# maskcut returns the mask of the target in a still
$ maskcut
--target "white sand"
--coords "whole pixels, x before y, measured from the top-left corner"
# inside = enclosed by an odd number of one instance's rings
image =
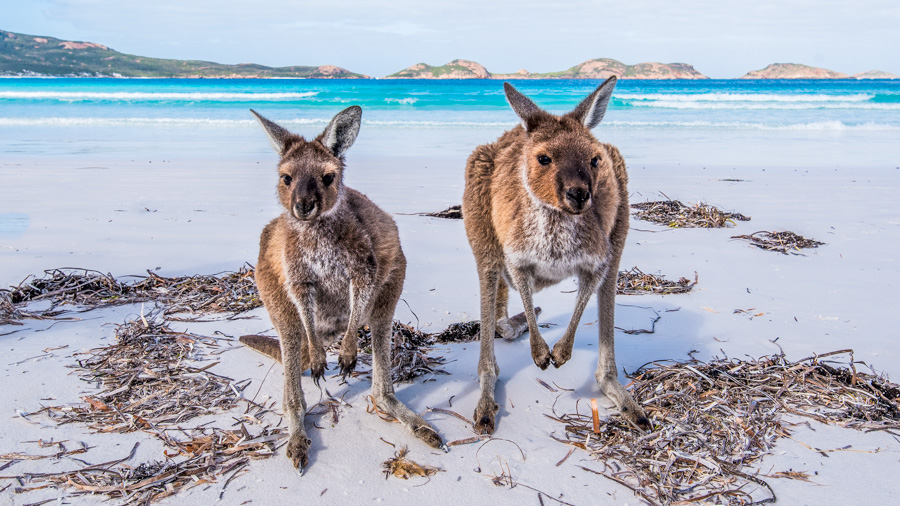
[[[622,264],[674,279],[699,273],[699,284],[691,295],[618,297],[617,326],[647,329],[654,309],[662,315],[654,334],[631,336],[617,331],[618,366],[631,370],[650,360],[685,359],[693,349],[700,360],[723,354],[738,357],[778,353],[780,344],[790,360],[849,347],[874,368],[900,378],[900,357],[894,319],[898,311],[900,222],[900,172],[892,167],[718,167],[655,165],[645,159],[630,168],[633,202],[667,196],[690,203],[703,200],[753,217],[727,230],[671,230],[634,220]],[[250,471],[229,484],[221,504],[278,504],[310,500],[325,504],[538,504],[537,493],[528,488],[495,486],[490,479],[507,466],[516,481],[573,504],[639,504],[630,491],[576,466],[602,467],[579,449],[560,467],[555,465],[570,449],[548,437],[565,433],[561,425],[545,417],[555,402],[558,412],[573,412],[576,400],[600,396],[593,377],[597,356],[596,301],[591,301],[578,334],[573,359],[560,370],[539,371],[531,361],[527,339],[496,345],[501,370],[497,397],[502,406],[496,436],[518,444],[503,441],[455,447],[447,454],[431,451],[400,428],[365,412],[368,383],[357,379],[342,387],[330,376],[326,388],[354,405],[341,411],[341,421],[333,427],[324,416],[306,421],[313,444],[310,467],[298,478],[281,452],[274,458],[251,462]],[[259,230],[275,214],[273,155],[256,159],[94,160],[51,158],[7,158],[0,162],[0,213],[25,213],[30,218],[27,231],[0,234],[0,285],[10,285],[50,267],[86,267],[122,276],[160,267],[160,275],[210,274],[255,262]],[[163,458],[163,446],[146,434],[94,434],[84,425],[57,426],[39,415],[28,422],[15,413],[75,402],[94,389],[72,373],[73,353],[110,343],[114,325],[141,311],[130,306],[80,314],[81,322],[26,321],[24,327],[0,326],[0,348],[3,357],[0,366],[0,453],[49,453],[26,440],[68,440],[71,449],[81,440],[94,447],[81,457],[92,464],[126,456],[135,442],[142,443],[131,464]],[[759,472],[808,471],[815,483],[769,478],[781,504],[893,503],[898,495],[898,442],[887,433],[864,433],[814,423],[797,429],[760,463]],[[450,323],[478,318],[477,278],[461,222],[396,215],[409,265],[403,296],[425,330],[438,330]],[[436,211],[460,200],[465,151],[451,157],[424,160],[380,154],[361,156],[351,152],[349,182],[391,212]],[[399,397],[417,411],[446,406],[470,417],[478,395],[476,344],[449,345],[433,352],[449,359],[448,374],[399,386]],[[728,237],[762,230],[788,230],[828,243],[802,257],[762,251]],[[224,353],[214,371],[238,379],[254,379],[247,392],[255,392],[272,363],[263,356],[242,348]],[[551,344],[561,336],[573,304],[571,280],[537,295],[543,322],[558,324],[543,333]],[[380,466],[395,450],[379,439],[410,448],[410,458],[445,470],[430,479],[385,479]],[[15,495],[16,481],[0,480],[0,503],[20,505],[63,496],[71,504],[99,503],[104,500],[50,489]],[[271,325],[263,308],[252,312],[256,319],[210,324],[172,324],[203,334],[218,330],[229,335],[270,332]],[[21,461],[0,472],[0,477],[75,468],[82,464],[65,460]],[[166,504],[212,504],[217,500],[224,481],[164,500]],[[430,413],[427,417],[448,441],[468,437],[472,431],[456,418]],[[259,395],[281,399],[282,366],[274,366]],[[536,378],[576,391],[558,396],[537,384]],[[415,315],[401,302],[396,318],[417,324]],[[304,385],[308,400],[318,400],[319,391],[308,380]],[[732,311],[751,308],[764,316],[752,318]],[[806,446],[823,449],[850,448],[823,456]],[[231,425],[230,413],[213,418],[224,427]],[[522,307],[513,295],[512,310]]]

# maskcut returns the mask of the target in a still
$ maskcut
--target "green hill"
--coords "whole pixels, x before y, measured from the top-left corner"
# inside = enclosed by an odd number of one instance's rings
[[[0,76],[26,76],[30,75],[49,76],[155,77],[164,78],[174,77],[239,78],[289,77],[298,78],[369,78],[364,75],[351,72],[345,69],[331,65],[311,66],[269,67],[256,64],[229,65],[210,62],[151,58],[121,53],[99,44],[87,42],[66,41],[51,37],[43,37],[14,33],[0,30]]]

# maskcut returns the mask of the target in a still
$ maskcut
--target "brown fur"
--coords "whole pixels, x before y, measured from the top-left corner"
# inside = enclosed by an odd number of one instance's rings
[[[599,385],[630,420],[646,425],[644,413],[618,381],[614,355],[614,319],[616,274],[627,234],[629,214],[626,167],[616,147],[599,142],[589,131],[601,121],[616,79],[611,77],[571,112],[559,118],[544,111],[507,84],[507,98],[523,123],[502,135],[496,142],[477,147],[468,159],[463,204],[463,215],[468,238],[475,257],[480,281],[482,335],[493,335],[495,328],[506,338],[507,291],[510,286],[520,291],[525,308],[533,360],[544,370],[551,362],[558,368],[571,358],[575,332],[589,297],[598,292],[600,319],[600,355],[596,374]],[[551,351],[539,332],[531,294],[573,276],[578,278],[579,290],[575,309],[567,330]],[[482,339],[479,372],[482,394],[475,411],[476,431],[492,434],[498,407],[493,398],[498,369],[492,339]]]
[[[303,371],[310,367],[313,381],[318,384],[326,368],[325,347],[343,334],[338,363],[344,377],[355,368],[357,353],[357,329],[364,324],[371,325],[373,340],[373,396],[378,407],[396,418],[417,436],[433,447],[443,447],[443,442],[434,429],[395,397],[391,377],[391,327],[394,311],[402,290],[406,264],[394,220],[362,194],[343,185],[344,153],[354,141],[359,127],[361,108],[351,107],[336,116],[322,134],[310,142],[257,115],[281,157],[278,167],[278,197],[286,211],[265,226],[260,239],[260,251],[255,276],[260,295],[280,338],[280,355],[285,371],[284,407],[289,423],[290,437],[286,454],[300,471],[307,465],[309,441],[303,423],[306,407],[300,382]],[[244,344],[274,356],[270,342],[258,339],[241,339]]]

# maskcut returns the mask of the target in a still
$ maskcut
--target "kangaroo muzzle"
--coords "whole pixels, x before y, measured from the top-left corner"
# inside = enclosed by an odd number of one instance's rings
[[[318,209],[317,199],[314,197],[309,198],[298,198],[294,202],[291,210],[294,217],[299,220],[307,220],[311,219],[315,216]]]

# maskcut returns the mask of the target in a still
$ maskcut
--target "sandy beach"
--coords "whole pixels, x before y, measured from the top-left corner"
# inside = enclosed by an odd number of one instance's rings
[[[900,377],[900,355],[892,319],[897,310],[900,178],[896,148],[884,144],[897,132],[762,132],[743,138],[734,133],[721,142],[714,136],[611,128],[596,135],[620,146],[629,164],[631,202],[671,198],[687,203],[706,202],[753,218],[724,229],[673,229],[633,219],[621,266],[673,278],[698,276],[699,282],[689,295],[618,296],[616,325],[622,329],[647,329],[659,314],[653,334],[616,333],[618,366],[629,372],[650,361],[758,357],[782,352],[791,360],[852,347],[859,370]],[[366,411],[369,379],[353,377],[346,385],[329,375],[324,388],[344,401],[337,424],[328,413],[306,419],[314,449],[305,475],[299,478],[280,449],[273,458],[252,460],[228,484],[224,476],[163,500],[163,504],[271,504],[311,500],[324,504],[641,504],[631,490],[580,468],[603,469],[603,464],[578,449],[560,464],[571,448],[552,439],[565,435],[565,426],[546,415],[584,411],[591,398],[599,398],[603,416],[615,414],[593,380],[597,358],[596,299],[592,299],[581,322],[571,363],[543,371],[533,365],[526,338],[498,344],[500,417],[494,441],[454,446],[448,454],[430,450],[399,427]],[[255,263],[260,229],[280,212],[274,194],[276,160],[260,130],[248,128],[239,132],[246,145],[220,155],[212,144],[192,155],[156,144],[113,155],[9,153],[0,160],[0,217],[0,284],[10,287],[49,268],[72,267],[95,269],[122,278],[151,270],[165,277],[217,273]],[[0,504],[93,504],[108,500],[103,494],[73,496],[74,488],[16,491],[42,485],[9,477],[58,472],[123,458],[140,442],[128,465],[165,460],[166,445],[147,433],[101,434],[82,424],[59,425],[38,411],[44,406],[76,405],[98,390],[71,368],[85,351],[113,343],[116,325],[150,312],[152,303],[67,313],[77,321],[29,320],[1,327],[0,454],[49,455],[59,449],[41,447],[35,441],[65,441],[66,448],[90,447],[76,458],[0,459]],[[364,128],[348,157],[348,183],[395,216],[408,264],[405,288],[394,318],[431,333],[479,317],[477,275],[461,221],[424,217],[412,213],[438,211],[461,201],[464,160],[473,146],[496,138],[505,127],[493,126],[462,132]],[[766,477],[781,504],[892,503],[900,489],[893,476],[900,459],[900,441],[887,431],[865,433],[786,414],[784,420],[798,425],[746,473],[805,472],[809,481]],[[244,395],[276,404],[266,423],[278,424],[284,375],[279,364],[236,343],[237,335],[275,333],[264,308],[241,315],[253,318],[199,323],[171,322],[172,329],[222,337],[225,351],[200,363],[236,381],[251,380]],[[443,344],[428,353],[446,358],[445,372],[398,385],[398,397],[418,412],[441,407],[470,417],[478,396],[476,343]],[[536,294],[546,338],[552,344],[561,336],[574,304],[573,280]],[[766,252],[730,236],[786,229],[827,244],[795,256]],[[385,478],[381,464],[406,445],[412,460],[442,469],[430,478]],[[425,415],[448,442],[473,437],[472,428],[453,416],[433,412]],[[233,428],[246,406],[187,421],[186,425]],[[322,395],[306,375],[304,384],[307,400],[314,404]],[[510,312],[521,312],[521,302],[513,295]],[[315,134],[322,125],[307,125],[300,133]],[[330,375],[336,368],[336,356],[329,355]],[[555,393],[538,382],[559,387]]]

